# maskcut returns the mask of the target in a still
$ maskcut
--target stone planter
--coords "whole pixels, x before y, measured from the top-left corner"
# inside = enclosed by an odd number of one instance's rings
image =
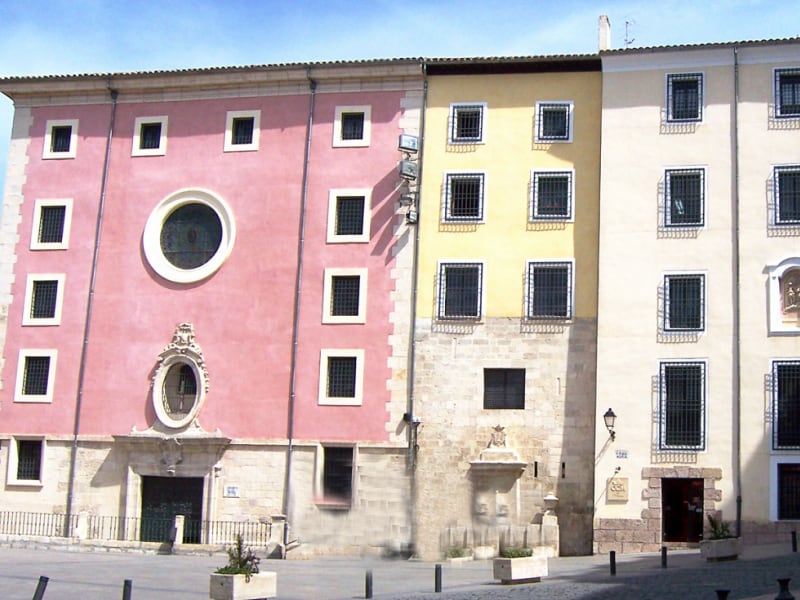
[[[503,558],[499,557],[493,559],[493,568],[494,578],[500,580],[502,584],[510,584],[539,582],[543,576],[547,576],[548,572],[547,558],[543,556],[529,556],[531,557],[511,558]]]
[[[261,572],[251,575],[250,582],[246,581],[245,575],[233,575],[213,573],[210,577],[209,598],[213,600],[258,600],[268,598],[275,598],[277,594],[277,572]]]
[[[705,540],[700,542],[700,548],[701,556],[710,562],[730,560],[736,560],[741,551],[741,543],[740,538],[723,538],[725,539]]]

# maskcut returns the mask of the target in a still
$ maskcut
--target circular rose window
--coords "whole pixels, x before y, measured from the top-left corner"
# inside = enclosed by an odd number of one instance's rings
[[[235,237],[235,225],[231,210],[221,198],[206,190],[189,189],[177,192],[162,200],[153,211],[147,221],[143,237],[144,253],[149,264],[162,278],[179,283],[191,283],[207,278],[217,270],[228,257],[232,249]]]

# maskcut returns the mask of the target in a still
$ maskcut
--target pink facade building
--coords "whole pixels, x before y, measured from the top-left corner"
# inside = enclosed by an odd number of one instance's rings
[[[399,134],[418,135],[423,98],[420,61],[398,60],[80,76],[5,78],[0,87],[16,106],[3,211],[0,292],[5,307],[0,427],[4,481],[0,488],[4,510],[124,517],[139,525],[142,540],[161,541],[160,520],[186,515],[183,542],[210,542],[209,521],[290,522],[283,542],[299,539],[306,550],[406,543],[410,538],[406,405],[414,235],[398,199],[410,184],[397,173]]]

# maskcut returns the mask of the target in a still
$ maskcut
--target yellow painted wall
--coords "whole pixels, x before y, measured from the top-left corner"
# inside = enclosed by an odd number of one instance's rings
[[[528,259],[575,259],[574,317],[579,318],[596,317],[601,76],[599,72],[494,75],[430,76],[423,157],[424,166],[420,200],[420,247],[418,316],[423,318],[435,316],[437,260],[484,260],[485,317],[522,317],[524,313],[525,264]],[[574,222],[528,223],[532,169],[575,169]],[[485,222],[478,224],[441,224],[444,172],[474,169],[485,173]],[[534,142],[536,101],[573,101],[573,142],[539,144]],[[448,144],[448,120],[452,102],[485,102],[487,106],[484,117],[484,144]]]

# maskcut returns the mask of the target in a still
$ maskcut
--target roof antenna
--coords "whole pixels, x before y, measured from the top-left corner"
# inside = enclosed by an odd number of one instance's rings
[[[636,39],[629,37],[629,26],[636,25],[635,21],[631,20],[631,21],[625,20],[625,31],[624,46],[627,47],[631,45]]]

